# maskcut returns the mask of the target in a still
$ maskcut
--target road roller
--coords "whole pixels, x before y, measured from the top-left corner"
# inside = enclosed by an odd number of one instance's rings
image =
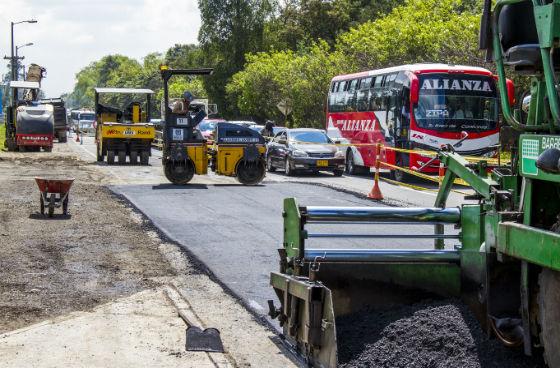
[[[185,110],[177,109],[169,105],[169,80],[174,76],[191,76],[208,75],[212,73],[212,68],[184,69],[172,69],[165,65],[161,65],[160,70],[163,81],[163,107],[165,123],[163,127],[163,151],[162,162],[166,178],[173,184],[184,185],[191,181],[195,174],[200,175],[207,175],[209,166],[217,175],[236,177],[239,182],[245,185],[255,185],[260,183],[265,175],[265,158],[266,148],[264,138],[257,132],[247,127],[229,123],[218,123],[215,128],[214,141],[210,142],[205,139],[197,128],[198,124],[205,118],[206,112],[196,104],[188,104],[188,99],[184,103]],[[185,98],[195,99],[189,92],[185,92]]]
[[[560,1],[497,0],[494,5],[488,0],[484,5],[480,38],[481,47],[495,62],[504,122],[521,133],[511,163],[490,169],[485,161],[469,162],[455,152],[453,146],[443,147],[438,156],[447,169],[433,206],[428,208],[302,206],[293,197],[284,200],[284,239],[280,254],[280,271],[271,273],[270,282],[278,298],[269,302],[270,316],[280,322],[287,341],[314,367],[336,367],[338,363],[337,322],[339,318],[361,310],[375,310],[383,305],[410,304],[426,295],[461,299],[472,312],[485,332],[506,346],[522,350],[525,355],[542,356],[549,367],[560,367],[560,102],[555,74],[560,70],[560,57],[555,47],[560,37]],[[527,105],[523,122],[519,120],[520,110],[509,105],[505,69],[530,77],[530,101]],[[312,246],[317,237],[339,242],[341,238],[384,239],[385,247],[341,248],[334,244],[328,247]],[[474,191],[461,206],[454,208],[445,206],[453,183],[458,177],[469,184]],[[409,249],[392,247],[390,242],[402,237],[411,243]],[[315,224],[336,225],[337,231],[317,232],[312,229]],[[433,238],[433,245],[417,249],[421,238]],[[428,226],[427,232],[404,231],[418,224]],[[369,232],[355,233],[354,224],[367,224]]]

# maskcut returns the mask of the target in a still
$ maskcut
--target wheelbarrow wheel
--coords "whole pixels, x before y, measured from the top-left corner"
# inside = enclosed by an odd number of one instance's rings
[[[63,215],[65,215],[65,217],[68,213],[69,194],[67,194],[65,199],[64,200],[62,205],[63,211]]]
[[[53,217],[55,208],[55,202],[56,200],[55,193],[51,193],[49,200],[48,215],[49,217]]]
[[[44,199],[42,193],[40,195],[40,212],[43,216],[45,213],[45,204]]]

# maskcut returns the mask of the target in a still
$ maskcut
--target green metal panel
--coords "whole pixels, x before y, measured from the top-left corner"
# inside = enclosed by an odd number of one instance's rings
[[[461,234],[462,244],[462,251],[474,251],[478,252],[483,241],[484,237],[484,229],[482,220],[481,205],[463,205],[461,213],[461,224],[462,230]]]
[[[520,136],[520,141],[519,145],[520,149],[520,171],[521,175],[530,178],[560,183],[560,174],[552,174],[546,173],[536,167],[536,161],[539,155],[545,150],[549,148],[556,148],[560,149],[560,136],[556,135],[524,134]]]
[[[552,3],[547,5],[534,7],[535,20],[539,37],[540,45],[542,47],[552,47],[554,42],[554,38],[560,36],[560,4],[556,3]]]
[[[509,222],[499,223],[498,230],[498,240],[497,247],[498,251],[513,257],[538,265],[560,271],[560,235],[553,232],[544,230],[521,224]]]
[[[284,221],[284,241],[283,245],[286,250],[287,257],[292,258],[299,258],[300,254],[300,250],[303,246],[302,229],[302,221],[301,216],[297,202],[295,198],[284,198],[284,209],[283,213]]]

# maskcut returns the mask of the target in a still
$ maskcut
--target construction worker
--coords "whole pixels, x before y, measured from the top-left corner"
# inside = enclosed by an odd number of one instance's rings
[[[174,103],[172,108],[172,112],[176,114],[178,114],[187,115],[189,111],[189,107],[191,103],[194,99],[194,96],[189,91],[185,91],[183,94],[183,98],[182,99],[175,102]]]

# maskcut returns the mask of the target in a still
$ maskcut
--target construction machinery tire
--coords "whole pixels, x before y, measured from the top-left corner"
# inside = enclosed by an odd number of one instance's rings
[[[52,152],[53,148],[54,147],[44,147],[44,151],[47,152]]]
[[[18,147],[17,146],[16,141],[12,139],[6,139],[5,143],[5,147],[6,147],[8,151],[16,151]]]
[[[96,154],[97,158],[97,162],[102,162],[104,158],[102,154],[100,152],[99,142],[96,147],[97,147],[96,151],[97,155]]]
[[[67,141],[67,137],[66,133],[63,133],[58,135],[58,139],[59,143],[66,143]]]
[[[236,171],[237,178],[240,183],[246,185],[255,185],[260,183],[264,179],[266,172],[266,170],[264,162],[260,160],[258,161],[247,161],[243,160],[238,163]]]
[[[118,153],[118,164],[122,165],[126,164],[126,151],[123,150],[119,150]]]
[[[188,183],[193,178],[195,171],[192,161],[189,160],[180,162],[176,161],[168,161],[164,166],[164,173],[167,179],[172,183],[176,185],[184,185]]]
[[[27,147],[25,146],[20,146],[18,150],[20,151],[18,152],[25,152],[27,151]]]
[[[343,175],[344,171],[342,170],[334,170],[333,172],[334,176],[339,177],[341,177]]]
[[[137,165],[138,163],[138,152],[136,151],[131,151],[129,156],[130,164],[133,165]]]
[[[115,151],[113,150],[108,150],[107,153],[107,162],[109,165],[113,165],[115,161]]]
[[[149,155],[150,157],[149,151],[145,150],[140,152],[140,159],[141,165],[147,166],[149,163]]]
[[[539,315],[539,320],[541,329],[540,336],[541,344],[544,348],[544,357],[548,367],[560,367],[560,272],[544,268],[539,275],[539,293],[538,297]]]
[[[54,193],[51,193],[49,200],[48,212],[48,216],[51,217],[53,217],[55,208],[56,196]]]

